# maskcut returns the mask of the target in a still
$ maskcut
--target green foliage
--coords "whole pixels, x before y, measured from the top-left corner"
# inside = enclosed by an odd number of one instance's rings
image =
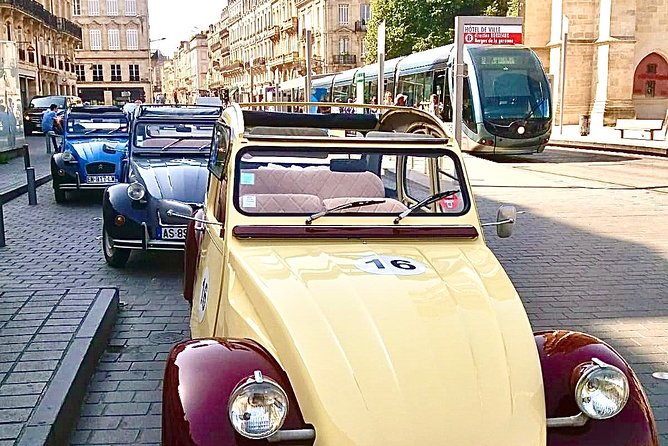
[[[367,63],[375,62],[377,55],[377,28],[382,21],[386,21],[386,59],[389,59],[452,43],[454,36],[454,18],[459,15],[488,15],[505,16],[513,13],[517,15],[520,0],[371,0],[372,18],[368,24],[365,42],[368,50]]]

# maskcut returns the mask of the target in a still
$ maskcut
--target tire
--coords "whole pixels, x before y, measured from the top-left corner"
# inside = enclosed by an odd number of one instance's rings
[[[54,195],[56,203],[61,204],[66,203],[67,199],[66,192],[57,188],[54,188]]]
[[[103,245],[103,251],[106,263],[110,266],[116,268],[124,268],[130,256],[131,250],[127,249],[117,248],[112,247],[111,238],[103,226],[103,233],[102,237]]]

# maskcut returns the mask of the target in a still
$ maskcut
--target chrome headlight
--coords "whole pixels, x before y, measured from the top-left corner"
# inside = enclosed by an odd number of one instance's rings
[[[265,439],[277,432],[283,426],[288,412],[288,399],[286,393],[275,381],[262,376],[261,371],[255,371],[253,376],[248,378],[237,386],[230,397],[228,408],[229,418],[234,428],[241,436],[251,439]]]
[[[76,161],[76,160],[72,152],[66,151],[65,150],[62,154],[62,159],[64,162],[68,162],[68,163]]]
[[[593,364],[583,371],[575,386],[575,397],[577,405],[584,414],[593,419],[601,420],[611,418],[620,413],[627,403],[629,396],[629,386],[627,377],[619,368],[605,363],[593,357]]]
[[[129,185],[127,189],[127,193],[129,197],[133,200],[138,201],[144,198],[146,192],[144,187],[141,183],[135,182]]]

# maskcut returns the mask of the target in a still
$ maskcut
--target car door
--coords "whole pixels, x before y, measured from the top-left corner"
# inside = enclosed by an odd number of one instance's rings
[[[214,135],[209,163],[210,176],[205,205],[204,223],[200,224],[198,230],[202,231],[202,235],[197,272],[194,285],[191,318],[191,330],[193,338],[213,336],[219,311],[227,260],[224,234],[227,188],[227,164],[226,160],[229,150],[229,128],[219,124],[216,128]]]

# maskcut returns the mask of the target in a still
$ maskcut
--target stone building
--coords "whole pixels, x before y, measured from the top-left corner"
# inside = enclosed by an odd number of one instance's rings
[[[230,65],[230,53],[229,30],[227,26],[228,16],[228,8],[224,7],[221,13],[220,20],[210,26],[208,36],[209,58],[210,62],[207,76],[210,93],[214,96],[220,96],[224,87],[223,69]]]
[[[162,83],[162,92],[169,103],[194,104],[199,96],[209,96],[208,73],[210,66],[209,61],[208,32],[202,32],[193,36],[187,41],[182,41],[171,59],[163,64],[161,73]]]
[[[120,104],[138,99],[152,101],[152,86],[150,82],[151,57],[149,35],[148,0],[72,0],[73,20],[83,28],[83,45],[76,53],[76,71],[79,87],[79,94],[83,100],[96,104]]]
[[[314,74],[337,72],[362,65],[365,52],[363,42],[371,12],[368,0],[229,0],[227,8],[226,27],[224,14],[215,29],[229,29],[229,60],[219,62],[214,50],[210,47],[213,69],[217,61],[220,67],[223,86],[228,88],[235,100],[251,100],[251,82],[254,100],[269,100],[280,83],[306,74],[306,29],[312,30],[312,70]]]
[[[22,101],[25,105],[34,95],[76,95],[76,78],[74,65],[75,49],[81,44],[82,34],[81,28],[71,21],[72,13],[72,2],[68,0],[24,0],[19,2],[0,2],[0,17],[4,25],[0,39],[15,42],[18,49],[18,62],[17,67]]]
[[[524,0],[525,42],[538,53],[550,74],[554,76],[556,111],[560,106],[558,89],[562,42],[562,16],[569,17],[564,110],[564,124],[576,123],[580,114],[590,114],[593,126],[612,124],[619,118],[662,119],[668,108],[668,40],[663,36],[668,29],[668,0]]]

